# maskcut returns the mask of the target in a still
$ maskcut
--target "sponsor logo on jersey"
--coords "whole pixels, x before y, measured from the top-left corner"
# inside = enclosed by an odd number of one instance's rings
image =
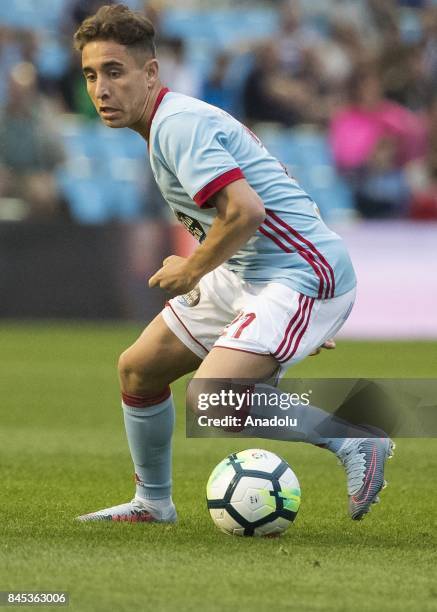
[[[206,237],[205,231],[199,221],[188,215],[179,211],[174,211],[177,218],[184,226],[193,237],[201,243]]]

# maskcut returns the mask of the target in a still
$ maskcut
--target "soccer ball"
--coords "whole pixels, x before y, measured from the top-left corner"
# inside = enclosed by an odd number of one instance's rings
[[[260,449],[248,449],[230,455],[218,464],[211,474],[207,484],[207,503],[212,519],[218,528],[227,534],[245,536],[272,536],[279,535],[287,529],[294,520],[298,511],[301,499],[300,485],[296,476],[288,464],[274,453]]]

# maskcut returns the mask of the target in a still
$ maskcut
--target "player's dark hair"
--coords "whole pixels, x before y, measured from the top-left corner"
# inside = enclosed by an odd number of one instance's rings
[[[131,10],[125,5],[119,4],[117,5],[106,5],[101,7],[96,14],[89,17],[84,20],[74,35],[74,45],[77,50],[82,51],[85,45],[92,41],[103,40],[110,40],[135,50],[142,51],[153,57],[157,56],[154,42],[155,32],[153,24],[142,14]]]

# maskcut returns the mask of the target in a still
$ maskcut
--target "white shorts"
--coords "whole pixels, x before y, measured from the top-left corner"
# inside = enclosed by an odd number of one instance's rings
[[[189,306],[184,296],[177,296],[168,302],[162,313],[165,322],[177,337],[194,353],[203,359],[214,346],[247,352],[274,356],[282,371],[304,358],[337,333],[351,312],[355,297],[355,288],[343,295],[329,299],[318,299],[306,296],[278,282],[262,284],[243,281],[234,273],[220,266],[202,278],[199,285],[201,298],[196,306]]]

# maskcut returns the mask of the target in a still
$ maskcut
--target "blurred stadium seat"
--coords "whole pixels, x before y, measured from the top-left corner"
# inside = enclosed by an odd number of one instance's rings
[[[172,9],[165,11],[163,15],[162,28],[164,35],[181,37],[186,42],[188,60],[199,71],[202,76],[206,75],[211,66],[213,55],[218,51],[234,47],[243,49],[245,43],[265,38],[273,34],[277,26],[278,18],[277,12],[269,8],[228,9],[200,10]]]
[[[74,220],[80,223],[87,224],[102,224],[111,220],[112,214],[109,197],[111,199],[112,193],[108,193],[108,182],[100,180],[95,176],[91,178],[78,178],[70,171],[59,171],[57,175],[58,182],[63,192],[69,203],[71,214]]]
[[[41,76],[45,78],[60,78],[67,69],[70,59],[70,52],[60,41],[56,36],[44,32],[40,34],[38,49],[35,60],[38,71]]]
[[[18,0],[20,1],[8,2],[6,1],[0,2],[0,23],[17,28],[22,28],[41,31],[54,31],[59,30],[62,18],[68,5],[67,0]]]
[[[338,174],[334,165],[326,136],[317,130],[301,128],[289,130],[275,129],[264,124],[254,129],[271,153],[286,165],[291,175],[296,177],[298,181],[319,206],[321,213],[325,220],[337,221],[352,217],[354,213],[354,205],[352,195],[346,183]]]
[[[59,128],[67,154],[67,160],[62,170],[57,173],[58,184],[70,205],[72,217],[78,222],[95,224],[104,223],[112,220],[125,221],[132,221],[143,215],[146,205],[145,187],[148,174],[146,148],[144,141],[136,134],[127,130],[110,130],[96,122],[84,122],[77,120],[65,120],[59,123]]]

